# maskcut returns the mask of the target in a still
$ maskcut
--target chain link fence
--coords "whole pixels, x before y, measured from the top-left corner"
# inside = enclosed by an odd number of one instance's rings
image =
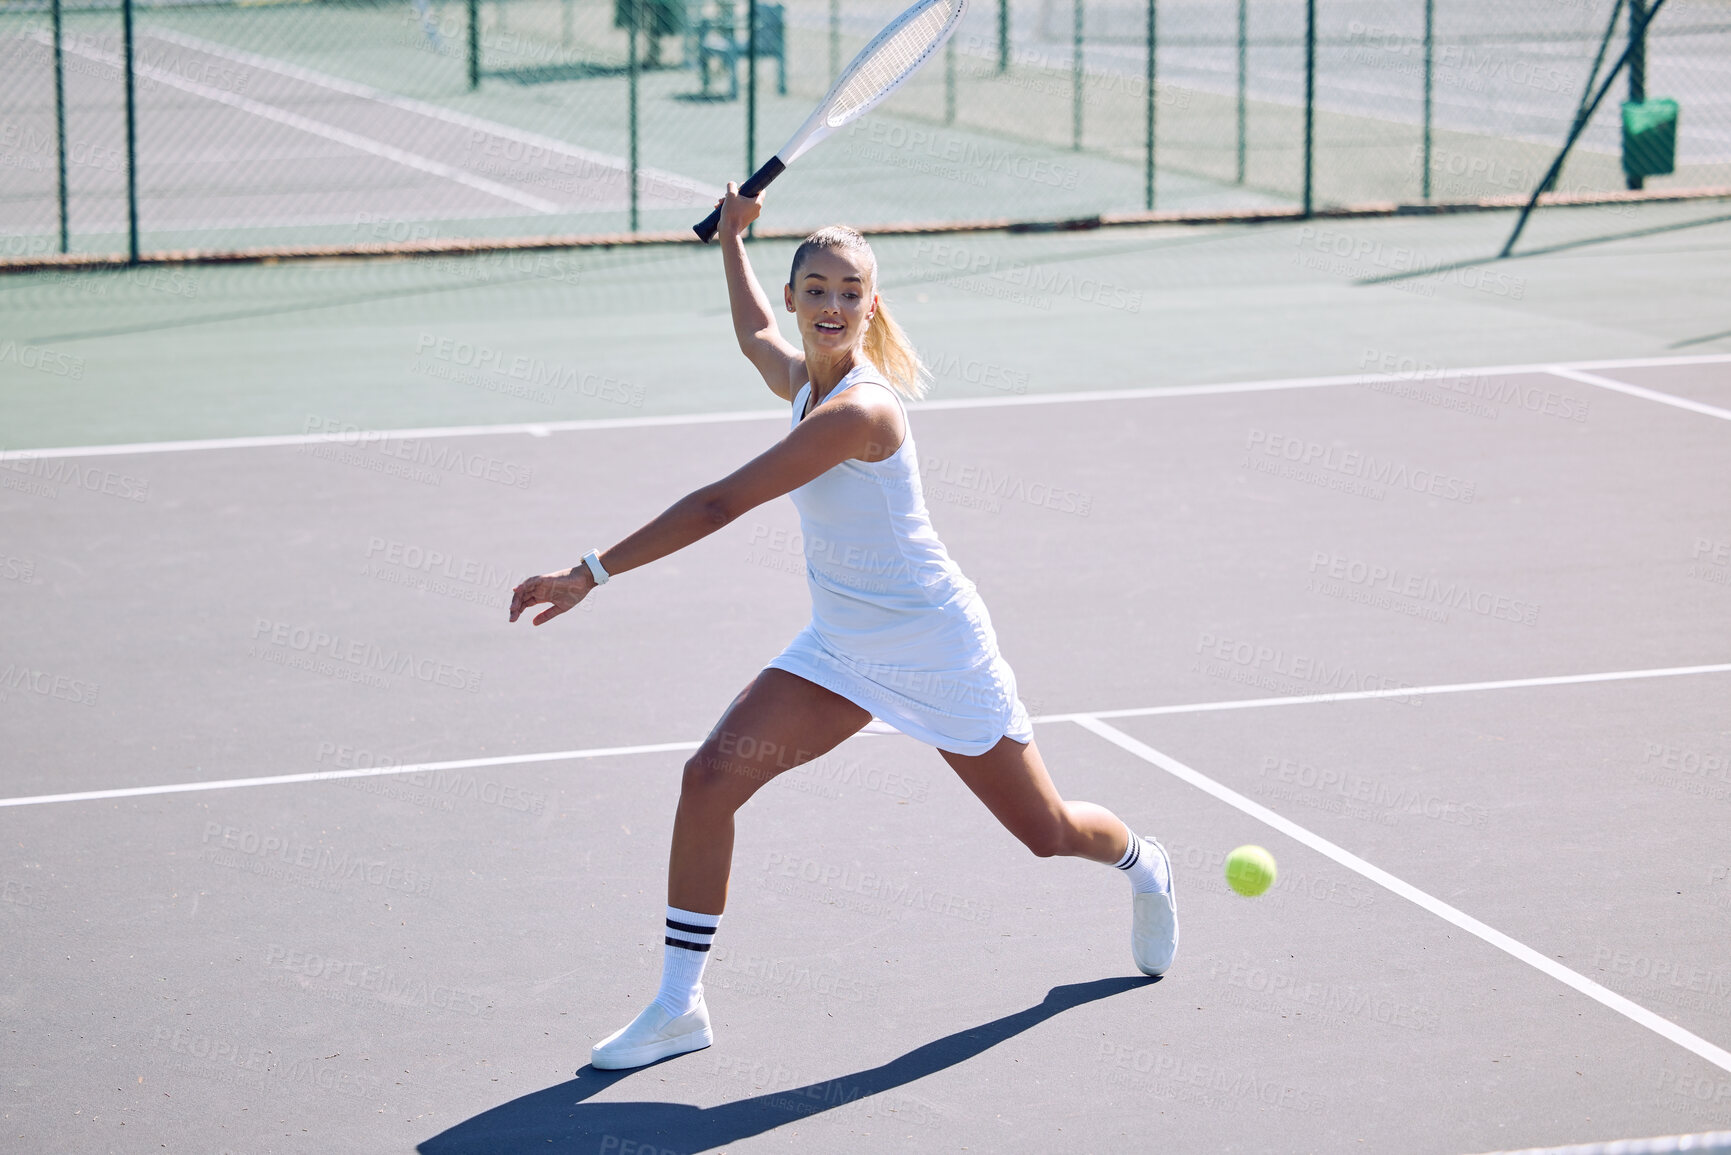
[[[0,256],[246,251],[273,246],[365,251],[379,246],[682,232],[705,213],[726,181],[746,176],[802,121],[835,74],[902,5],[902,0],[338,0],[293,3],[0,0]],[[1308,210],[1376,202],[1437,204],[1523,196],[1537,185],[1566,139],[1594,79],[1629,58],[1550,187],[1564,194],[1731,186],[1731,0],[1666,0],[1648,23],[1652,0],[979,0],[943,53],[879,109],[819,147],[771,190],[771,225],[797,230],[839,220],[870,228],[915,222],[1052,221],[1153,210],[1198,214]],[[1632,95],[1647,112],[1675,100],[1673,161],[1626,166],[1622,104]]]

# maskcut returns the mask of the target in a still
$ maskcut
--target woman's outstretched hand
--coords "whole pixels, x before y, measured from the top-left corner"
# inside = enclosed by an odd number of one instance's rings
[[[580,564],[565,572],[530,577],[514,588],[509,619],[513,624],[525,610],[544,603],[551,604],[531,620],[537,627],[577,606],[594,587],[594,581],[586,566]]]
[[[760,215],[763,205],[761,192],[755,197],[746,197],[739,194],[736,182],[728,182],[725,195],[715,205],[723,210],[717,235],[734,236],[743,233]]]

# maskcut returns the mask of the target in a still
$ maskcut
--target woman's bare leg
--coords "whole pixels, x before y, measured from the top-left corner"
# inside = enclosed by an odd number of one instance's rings
[[[862,728],[872,717],[868,711],[829,690],[781,669],[764,669],[733,702],[697,752],[686,763],[673,834],[669,865],[668,904],[676,908],[719,916],[724,909],[734,843],[734,814],[767,780],[822,755]]]
[[[1076,856],[1112,866],[1124,856],[1130,840],[1127,825],[1105,808],[1089,802],[1066,801],[1058,795],[1034,742],[1023,744],[1005,736],[986,755],[966,756],[944,751],[939,752],[969,788],[1014,836],[1038,856]]]
[[[1135,854],[1131,854],[1131,832],[1119,818],[1096,804],[1060,799],[1032,740],[1024,746],[1005,736],[984,756],[970,757],[944,752],[945,758],[962,779],[1009,831],[1038,856],[1069,855],[1120,867],[1132,884],[1132,956],[1139,970],[1151,976],[1163,975],[1172,964],[1178,940],[1176,909],[1171,890],[1170,863],[1157,841],[1137,839]]]
[[[725,904],[734,840],[734,814],[767,780],[825,753],[866,724],[871,714],[836,694],[785,671],[766,668],[738,696],[685,767],[670,852],[667,929],[660,986],[654,1000],[631,1023],[591,1048],[591,1063],[599,1069],[627,1069],[708,1046],[714,1038],[700,986],[705,962]]]

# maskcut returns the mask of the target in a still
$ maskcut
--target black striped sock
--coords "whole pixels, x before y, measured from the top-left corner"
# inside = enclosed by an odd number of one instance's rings
[[[1114,867],[1126,873],[1132,884],[1134,893],[1164,892],[1170,888],[1170,879],[1166,859],[1160,850],[1131,831],[1127,850]]]
[[[695,912],[668,906],[665,926],[663,970],[659,989],[654,1001],[677,1017],[693,1010],[701,998],[701,979],[721,916]]]
[[[1128,839],[1128,846],[1123,856],[1115,865],[1115,869],[1124,870],[1130,870],[1138,863],[1141,852],[1141,838],[1132,832]]]
[[[720,916],[702,915],[670,907],[666,925],[665,945],[700,952],[709,952],[718,926]]]

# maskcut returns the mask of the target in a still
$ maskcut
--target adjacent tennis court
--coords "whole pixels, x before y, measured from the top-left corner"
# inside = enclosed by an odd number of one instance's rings
[[[467,4],[138,2],[133,39],[134,126],[129,147],[120,13],[106,3],[65,4],[58,99],[49,0],[0,3],[0,195],[7,205],[0,260],[77,253],[224,251],[682,231],[729,179],[742,179],[800,124],[841,67],[900,6],[873,0],[765,4],[755,96],[742,60],[744,4],[681,0],[676,33],[632,45],[615,0],[496,0]],[[816,227],[836,216],[860,223],[1062,219],[1149,209],[1208,214],[1314,204],[1468,202],[1529,192],[1566,136],[1625,7],[1612,3],[1489,5],[1473,0],[1377,5],[1260,0],[1256,4],[1005,1],[974,6],[934,64],[828,148],[827,161],[780,195],[785,227]],[[1731,183],[1725,40],[1731,29],[1715,0],[1669,0],[1642,43],[1654,96],[1679,102],[1673,165],[1654,168],[1649,189],[1719,188]],[[1595,195],[1623,187],[1620,116],[1610,101],[1588,120],[1554,189]]]
[[[791,505],[777,500],[536,631],[504,620],[512,585],[613,541],[779,437],[787,417],[732,349],[718,262],[703,249],[8,276],[0,348],[0,717],[6,1141],[21,1150],[554,1152],[1116,1150],[1480,1152],[1731,1129],[1731,729],[1730,335],[1724,329],[1724,203],[1541,212],[1520,260],[1486,264],[1508,216],[880,240],[885,290],[935,372],[933,399],[912,413],[933,522],[986,599],[1060,789],[1111,807],[1172,850],[1183,936],[1173,970],[1149,982],[1130,965],[1125,884],[1091,863],[1029,857],[925,746],[870,732],[768,786],[742,811],[730,904],[705,978],[716,1045],[636,1072],[596,1072],[587,1055],[656,989],[667,840],[683,761],[739,689],[807,619],[803,545]],[[1225,853],[1244,842],[1269,847],[1281,871],[1269,895],[1242,899],[1221,878]],[[452,125],[398,108],[428,156]],[[792,246],[762,241],[751,254],[773,288]]]

